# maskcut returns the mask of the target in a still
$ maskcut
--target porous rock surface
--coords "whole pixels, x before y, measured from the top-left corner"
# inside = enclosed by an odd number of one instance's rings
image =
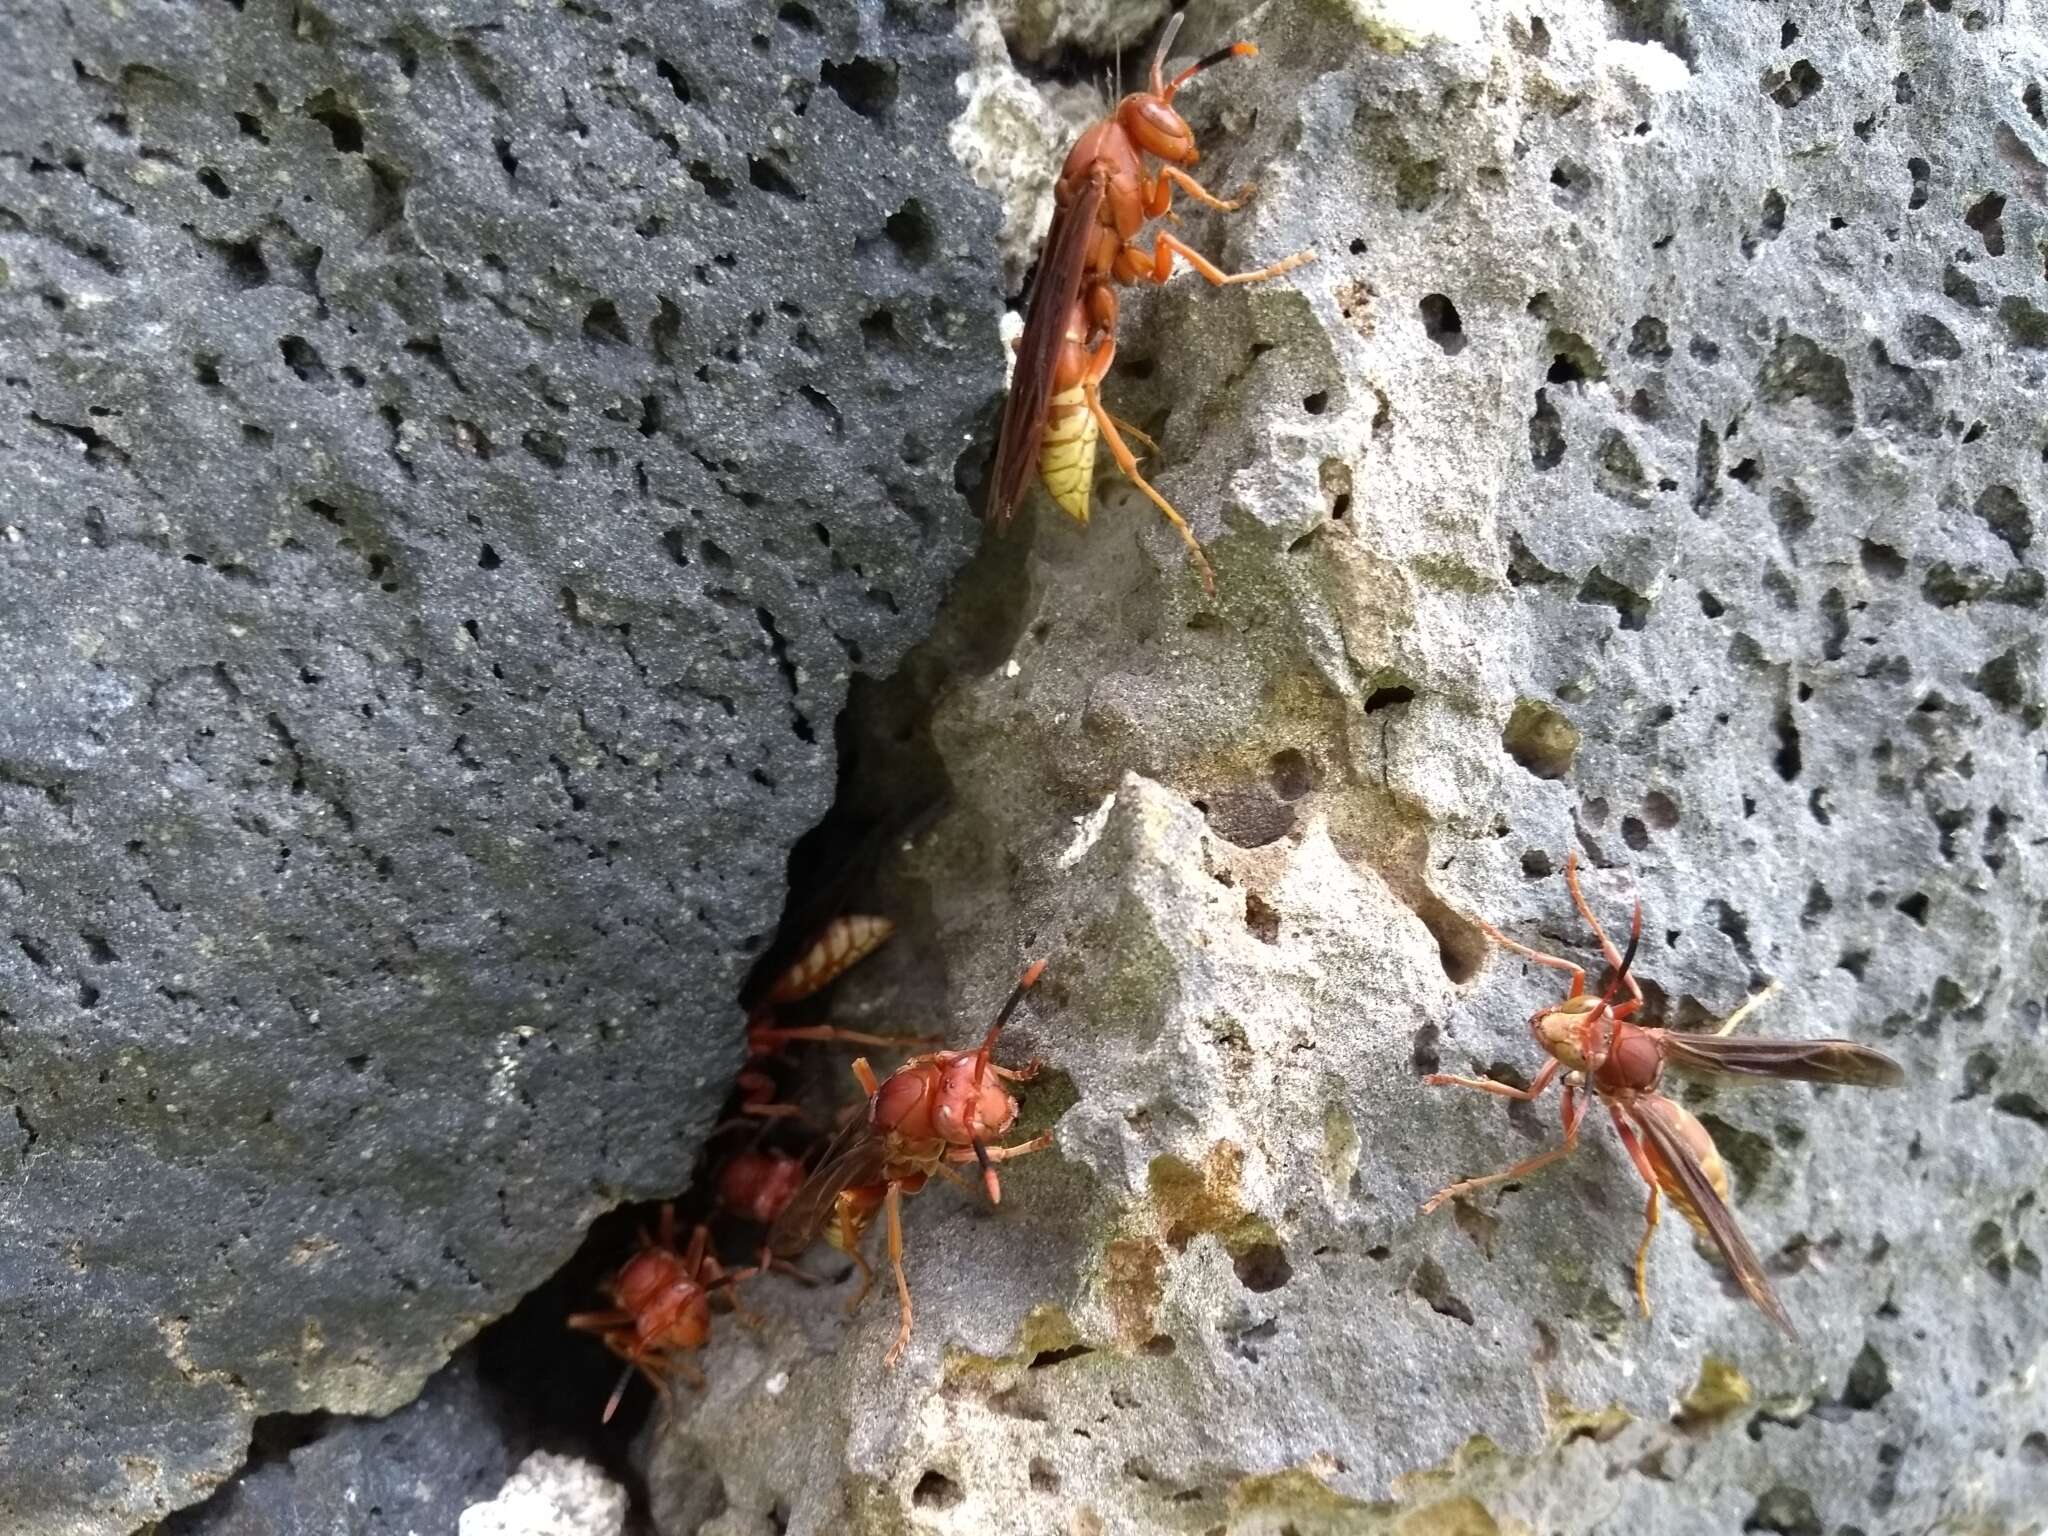
[[[475,1504],[461,1512],[457,1536],[617,1536],[623,1528],[627,1511],[626,1491],[584,1460],[542,1452],[531,1454],[493,1499]]]
[[[855,668],[887,670],[927,623],[972,539],[954,465],[997,387],[995,213],[944,149],[966,51],[938,10],[859,3],[209,3],[14,7],[0,24],[0,1099],[0,1528],[23,1535],[122,1531],[203,1496],[237,1465],[259,1414],[392,1411],[462,1341],[560,1263],[594,1213],[681,1186],[737,1060],[739,979],[781,911],[786,853],[832,796],[832,725]]]
[[[304,1425],[312,1437],[273,1454],[259,1441],[242,1473],[205,1503],[175,1512],[157,1528],[157,1536],[295,1536],[298,1532],[329,1531],[352,1536],[405,1536],[454,1531],[468,1508],[495,1500],[513,1470],[514,1458],[489,1391],[479,1379],[473,1351],[465,1351],[436,1373],[414,1401],[383,1419],[350,1418]]]
[[[999,1211],[936,1185],[907,1214],[916,1337],[897,1370],[880,1363],[896,1320],[886,1281],[850,1325],[822,1294],[757,1287],[777,1325],[713,1341],[709,1390],[652,1443],[653,1508],[664,1532],[1313,1533],[2041,1531],[2048,1476],[2041,1170],[2048,1143],[2040,652],[2048,49],[2036,5],[1409,5],[1195,6],[1186,54],[1252,27],[1263,53],[1188,92],[1212,187],[1259,181],[1251,210],[1181,231],[1237,269],[1313,244],[1320,260],[1282,282],[1217,294],[1193,279],[1128,305],[1110,405],[1161,438],[1156,477],[1208,543],[1222,590],[1207,600],[1170,529],[1109,479],[1086,531],[1043,508],[977,566],[933,648],[956,667],[933,726],[956,807],[895,870],[896,951],[847,983],[843,1012],[973,1034],[1027,955],[1052,962],[1007,1051],[1047,1058],[1018,1133],[1053,1124],[1057,1149],[1011,1166]],[[1745,1028],[1871,1041],[1911,1074],[1897,1092],[1674,1087],[1720,1141],[1743,1220],[1803,1334],[1788,1345],[1668,1217],[1652,1252],[1647,1321],[1630,1292],[1644,1192],[1599,1114],[1569,1165],[1423,1219],[1429,1192],[1553,1144],[1556,1113],[1418,1083],[1431,1070],[1532,1077],[1542,1060],[1525,1022],[1564,979],[1491,949],[1475,917],[1574,958],[1591,948],[1557,875],[1576,848],[1596,907],[1618,924],[1641,893],[1647,1019],[1697,1027],[1777,981]]]

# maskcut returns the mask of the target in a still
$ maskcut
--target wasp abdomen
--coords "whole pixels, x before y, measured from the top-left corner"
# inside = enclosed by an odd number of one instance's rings
[[[1052,397],[1046,430],[1041,440],[1039,471],[1055,504],[1076,521],[1086,526],[1089,520],[1099,426],[1086,404],[1084,388],[1077,386]]]

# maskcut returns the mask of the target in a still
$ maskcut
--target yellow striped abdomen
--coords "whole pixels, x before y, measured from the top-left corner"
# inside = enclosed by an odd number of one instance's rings
[[[766,1000],[772,1004],[790,1003],[811,996],[880,946],[893,934],[894,922],[882,916],[846,915],[834,918],[796,961],[779,977]]]
[[[1063,511],[1083,525],[1088,524],[1099,426],[1088,408],[1083,388],[1078,386],[1053,396],[1040,446],[1039,471],[1050,495]]]

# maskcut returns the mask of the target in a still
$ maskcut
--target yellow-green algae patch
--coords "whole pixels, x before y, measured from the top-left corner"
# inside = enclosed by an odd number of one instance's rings
[[[1250,1211],[1243,1202],[1241,1184],[1245,1155],[1243,1147],[1224,1139],[1211,1146],[1199,1170],[1173,1155],[1155,1156],[1148,1168],[1148,1185],[1169,1245],[1182,1250],[1195,1236],[1215,1234],[1235,1258],[1255,1246],[1278,1243],[1278,1236],[1270,1222]]]
[[[1710,1354],[1704,1358],[1695,1384],[1681,1400],[1675,1420],[1685,1429],[1704,1427],[1748,1406],[1754,1398],[1754,1389],[1735,1364]]]
[[[1086,1347],[1080,1333],[1063,1307],[1043,1302],[1030,1310],[1019,1325],[1015,1347],[1001,1356],[991,1356],[951,1346],[946,1350],[941,1380],[946,1387],[991,1382],[1029,1364],[1041,1355]]]

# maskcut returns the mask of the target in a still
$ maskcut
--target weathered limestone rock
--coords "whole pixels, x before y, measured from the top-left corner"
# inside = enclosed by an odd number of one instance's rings
[[[616,1536],[623,1529],[627,1510],[626,1491],[585,1461],[538,1451],[526,1459],[494,1499],[469,1506],[461,1515],[458,1536]]]
[[[734,993],[781,909],[787,851],[832,797],[832,726],[855,668],[886,672],[924,629],[971,540],[954,467],[998,384],[994,214],[944,148],[966,53],[942,11],[872,4],[210,3],[11,7],[0,26],[0,1000],[0,1529],[116,1533],[202,1497],[237,1466],[259,1414],[392,1411],[460,1343],[558,1265],[596,1212],[682,1185],[740,1050]]]
[[[1260,183],[1258,203],[1233,220],[1187,214],[1182,234],[1238,269],[1314,243],[1322,259],[1284,282],[1217,294],[1191,278],[1128,306],[1111,406],[1161,438],[1156,479],[1209,544],[1222,592],[1208,601],[1170,529],[1111,479],[1086,531],[1043,507],[979,566],[928,667],[956,667],[933,728],[955,808],[895,871],[896,950],[846,984],[846,1012],[973,1033],[1024,956],[1053,958],[1014,1045],[1049,1062],[1020,1130],[1055,1124],[1058,1150],[1014,1165],[998,1212],[936,1187],[909,1207],[914,1345],[890,1373],[887,1286],[849,1327],[821,1295],[758,1288],[778,1326],[714,1341],[708,1392],[652,1443],[650,1473],[661,1530],[1006,1533],[2038,1530],[2046,1459],[2040,1201],[2048,1110],[2039,673],[2048,303],[2043,267],[2048,51],[2038,7],[1353,5],[1195,6],[1187,54],[1251,28],[1262,57],[1188,93],[1211,186]],[[1490,950],[1475,915],[1567,955],[1591,949],[1556,874],[1575,845],[1593,901],[1619,919],[1640,890],[1652,1019],[1697,1025],[1777,980],[1752,1029],[1870,1040],[1912,1072],[1898,1093],[1679,1090],[1721,1141],[1744,1222],[1805,1336],[1788,1347],[1669,1220],[1654,1247],[1647,1322],[1629,1290],[1644,1193],[1603,1124],[1562,1170],[1424,1220],[1427,1193],[1550,1143],[1555,1118],[1417,1082],[1429,1070],[1535,1074],[1526,1020],[1560,979]]]

